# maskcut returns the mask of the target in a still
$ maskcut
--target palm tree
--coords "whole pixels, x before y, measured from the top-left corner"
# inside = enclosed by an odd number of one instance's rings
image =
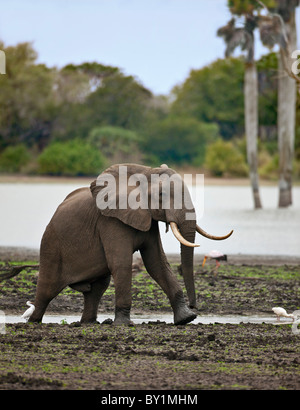
[[[251,14],[245,14],[245,24],[243,28],[236,28],[234,17],[229,21],[227,25],[222,27],[217,31],[217,35],[224,38],[226,45],[225,57],[229,57],[232,54],[236,47],[240,46],[242,50],[246,51],[245,65],[244,84],[245,121],[245,129],[247,145],[247,158],[252,189],[255,209],[262,208],[259,192],[259,181],[257,169],[257,145],[258,123],[258,90],[257,71],[254,56],[254,36],[253,32],[256,26],[255,17]]]
[[[272,48],[276,43],[280,45],[279,62],[278,105],[278,135],[279,157],[279,207],[286,207],[292,204],[292,172],[294,153],[295,131],[296,105],[296,82],[300,83],[300,79],[293,73],[291,69],[293,61],[291,59],[292,52],[297,49],[297,37],[296,30],[295,9],[299,4],[299,0],[276,0],[277,6],[275,10],[278,13],[270,13],[268,10],[268,15],[260,19],[259,26],[261,39],[264,45]]]
[[[288,75],[284,69],[285,55],[281,51],[279,62],[279,69],[282,74],[279,79],[278,92],[278,134],[279,156],[279,207],[286,207],[292,204],[292,171],[294,154],[295,132],[296,104],[296,82]],[[297,45],[297,39],[295,17],[295,9],[299,4],[299,0],[278,0],[279,5],[278,12],[284,20],[289,42],[290,51],[296,50]]]
[[[254,202],[259,204],[256,144],[257,146],[257,136],[255,115],[257,119],[257,86],[255,85],[257,76],[253,54],[254,45],[253,38],[253,31],[258,25],[262,43],[272,49],[276,43],[280,46],[279,69],[280,74],[278,89],[278,140],[280,164],[279,191],[279,207],[285,207],[292,204],[292,167],[294,154],[296,95],[296,82],[300,90],[300,80],[291,69],[293,62],[291,58],[291,53],[296,50],[297,42],[295,12],[296,7],[299,6],[299,0],[267,0],[263,2],[259,0],[228,0],[228,5],[232,13],[245,16],[245,25],[243,29],[234,28],[234,18],[225,26],[218,30],[218,35],[223,36],[227,45],[226,55],[230,55],[237,46],[241,46],[243,50],[247,50],[248,54],[245,64],[245,124],[247,139],[247,154],[250,171],[250,175],[254,197]],[[259,13],[254,17],[254,11],[262,6],[269,13],[265,17]],[[275,13],[270,13],[267,6],[271,8]]]

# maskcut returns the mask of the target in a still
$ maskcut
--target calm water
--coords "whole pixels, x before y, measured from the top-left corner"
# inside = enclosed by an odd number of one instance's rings
[[[194,203],[199,216],[198,223],[203,229],[212,234],[223,235],[234,228],[234,234],[227,241],[211,241],[197,234],[196,240],[201,246],[195,250],[200,254],[216,249],[228,254],[285,255],[300,256],[300,187],[295,187],[293,191],[293,206],[287,209],[277,209],[278,187],[261,187],[261,198],[264,206],[263,210],[253,210],[252,194],[250,188],[245,186],[207,186],[204,190],[204,207],[200,196],[199,203]],[[0,246],[19,246],[35,248],[39,248],[41,238],[45,228],[57,207],[68,193],[80,186],[76,184],[59,184],[1,183],[0,188]],[[167,253],[179,253],[180,245],[171,232],[165,233],[165,226],[161,223],[161,232],[164,248]]]
[[[250,316],[240,315],[211,315],[209,314],[204,316],[199,316],[191,323],[196,324],[230,323],[234,324],[243,323],[269,323],[278,324],[275,316],[270,314],[269,316],[263,315],[254,315]],[[131,315],[131,319],[134,323],[138,324],[151,322],[159,320],[160,322],[173,323],[173,314],[153,314],[151,315]],[[44,315],[43,319],[43,323],[59,323],[66,322],[69,324],[80,321],[81,315]],[[21,318],[21,314],[19,315],[6,315],[2,320],[3,323],[25,323],[25,320]],[[103,314],[97,316],[97,319],[100,323],[109,318],[113,320],[115,315]],[[280,324],[292,323],[291,319],[281,318]]]

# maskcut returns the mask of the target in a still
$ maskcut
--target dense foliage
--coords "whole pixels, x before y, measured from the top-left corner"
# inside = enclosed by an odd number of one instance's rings
[[[275,0],[264,0],[263,2],[259,3],[259,1],[255,0],[228,0],[228,5],[232,14],[240,15],[243,14],[247,13],[251,13],[256,9],[260,8],[262,3],[267,7],[270,8],[275,8],[276,4]]]
[[[219,140],[212,144],[208,147],[205,160],[205,164],[208,170],[209,168],[214,176],[247,176],[248,172],[242,153],[234,146],[232,142],[219,139]]]
[[[175,87],[174,92],[176,98],[171,110],[178,115],[178,113],[196,118],[200,121],[218,124],[222,137],[226,139],[230,139],[234,136],[243,134],[244,120],[243,85],[244,71],[244,65],[241,59],[226,59],[222,60],[218,60],[210,65],[198,70],[192,70],[189,76],[182,86]]]
[[[104,160],[101,152],[97,152],[92,145],[77,139],[64,142],[55,142],[46,147],[38,159],[38,172],[43,174],[76,176],[77,175],[92,175],[99,174],[104,165]]]
[[[204,160],[205,150],[206,145],[215,140],[218,135],[218,127],[215,123],[207,122],[200,122],[195,118],[188,116],[182,116],[168,115],[166,118],[154,124],[144,141],[143,145],[145,152],[149,153],[148,156],[154,163],[161,162],[173,163],[181,165],[187,164],[196,165],[202,165]]]
[[[237,166],[227,168],[226,175],[245,175],[245,157],[241,143],[244,139],[244,107],[243,92],[244,64],[241,58],[220,59],[205,67],[192,70],[182,84],[176,85],[169,96],[155,96],[134,77],[125,75],[118,67],[105,66],[96,62],[68,65],[60,69],[52,68],[37,63],[37,55],[30,42],[7,47],[0,41],[0,48],[6,53],[6,75],[0,75],[0,172],[43,173],[57,175],[85,175],[96,174],[110,164],[117,162],[141,162],[153,165],[159,165],[164,162],[174,166],[189,165],[204,168],[214,175],[222,173],[213,159],[212,149],[217,149],[223,140],[231,142],[222,154],[225,162],[238,161]],[[264,169],[275,161],[277,133],[276,129],[277,113],[277,55],[272,53],[261,58],[257,63],[259,79],[259,97],[261,164]],[[296,154],[300,158],[300,129],[297,125]],[[240,157],[232,159],[233,152]]]

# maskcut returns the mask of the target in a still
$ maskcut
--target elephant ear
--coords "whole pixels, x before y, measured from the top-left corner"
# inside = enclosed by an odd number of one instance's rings
[[[123,223],[141,231],[147,231],[151,228],[152,218],[149,208],[142,209],[142,207],[137,207],[133,210],[128,204],[128,197],[130,194],[136,187],[126,186],[119,189],[119,181],[118,176],[114,174],[114,172],[109,173],[105,171],[96,180],[91,183],[90,190],[102,215],[116,218],[123,222]],[[148,198],[148,191],[147,196]]]

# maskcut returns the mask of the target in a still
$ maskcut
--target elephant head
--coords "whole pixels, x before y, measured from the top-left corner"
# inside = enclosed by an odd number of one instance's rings
[[[196,231],[209,239],[221,240],[229,237],[233,231],[222,237],[217,237],[206,233],[196,223],[196,214],[187,188],[179,174],[165,165],[155,168],[134,164],[112,165],[99,175],[98,179],[91,184],[91,191],[96,200],[97,205],[103,215],[117,218],[126,224],[138,230],[146,232],[150,229],[153,220],[162,221],[171,226],[173,234],[181,242],[181,268],[187,292],[190,307],[196,307],[196,300],[193,271],[193,263],[194,247],[199,246],[194,243]]]

